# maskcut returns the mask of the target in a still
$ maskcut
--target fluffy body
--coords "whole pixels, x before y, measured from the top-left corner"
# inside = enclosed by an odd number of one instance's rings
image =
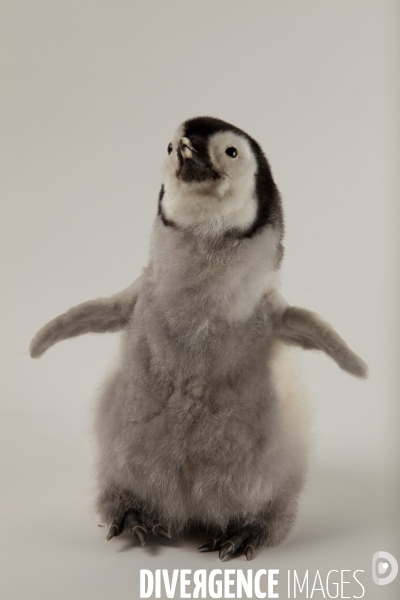
[[[271,233],[267,230],[258,238],[256,252],[252,241],[233,241],[224,249],[216,248],[210,252],[209,246],[194,238],[165,227],[158,221],[155,225],[150,269],[136,304],[132,318],[124,333],[121,367],[103,395],[97,425],[100,450],[99,483],[104,488],[99,505],[102,518],[110,524],[115,516],[113,503],[104,502],[109,489],[128,492],[134,497],[167,528],[175,534],[191,523],[225,529],[232,519],[251,521],[273,500],[286,493],[292,505],[291,491],[300,489],[305,469],[305,443],[296,418],[289,419],[288,398],[280,399],[271,377],[278,349],[271,341],[273,333],[273,318],[268,296],[274,294],[276,274],[265,269],[266,251],[270,245]],[[285,405],[285,419],[280,412]],[[188,264],[188,252],[193,258]]]
[[[102,520],[113,527],[113,535],[118,535],[130,518],[132,533],[160,525],[175,536],[191,528],[200,527],[215,532],[216,540],[228,536],[227,553],[247,542],[251,546],[279,544],[288,534],[294,523],[307,465],[307,420],[294,373],[284,365],[287,343],[327,352],[344,370],[364,378],[367,367],[326,322],[310,311],[289,306],[278,292],[283,229],[280,199],[267,162],[257,142],[235,127],[215,119],[197,118],[181,125],[172,139],[164,167],[158,214],[153,227],[149,265],[133,286],[110,298],[84,303],[53,320],[38,333],[31,345],[32,356],[38,356],[54,342],[85,332],[123,330],[119,367],[108,381],[99,400],[96,419],[98,487],[97,509]]]

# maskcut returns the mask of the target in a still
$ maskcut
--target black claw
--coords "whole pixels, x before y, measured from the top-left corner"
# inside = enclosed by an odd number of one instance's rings
[[[232,525],[225,531],[221,537],[213,538],[207,540],[198,546],[198,551],[203,552],[207,552],[215,550],[219,550],[219,558],[222,562],[227,556],[235,554],[240,549],[244,554],[247,561],[252,559],[255,549],[259,546],[262,533],[262,529],[255,522],[238,528]]]
[[[134,537],[139,541],[142,546],[144,546],[146,542],[146,537],[147,531],[145,527],[139,519],[139,512],[135,510],[131,510],[126,513],[125,518],[125,525],[132,535]]]
[[[213,538],[208,540],[207,540],[198,546],[198,551],[201,552],[207,552],[215,550],[217,545],[217,539]]]
[[[219,559],[222,561],[228,555],[233,553],[235,549],[235,544],[231,541],[226,541],[228,542],[224,543],[220,550],[219,555]]]
[[[159,524],[156,524],[153,528],[153,530],[152,530],[155,535],[164,537],[170,539],[171,539],[171,536],[168,531]]]
[[[131,534],[138,539],[142,546],[144,546],[146,542],[146,532],[143,527],[139,526],[135,526],[131,531]]]
[[[114,518],[110,528],[107,536],[107,540],[111,540],[114,536],[118,536],[123,532],[124,528],[124,517],[118,517]]]
[[[108,541],[114,537],[114,536],[118,536],[120,533],[120,531],[118,525],[114,524],[112,525],[111,525],[107,538]]]

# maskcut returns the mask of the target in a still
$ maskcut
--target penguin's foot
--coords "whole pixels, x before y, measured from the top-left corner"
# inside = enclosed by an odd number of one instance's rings
[[[146,537],[150,529],[150,531],[155,535],[165,537],[171,539],[171,536],[165,528],[159,523],[149,523],[146,518],[146,525],[143,518],[137,510],[129,510],[121,517],[115,518],[112,523],[107,536],[107,540],[120,535],[125,530],[129,531],[133,537],[137,539],[143,547],[146,542]]]
[[[265,532],[263,528],[254,524],[244,526],[223,536],[207,540],[198,546],[199,552],[206,552],[219,550],[219,557],[221,561],[238,551],[243,552],[247,560],[251,559],[255,549],[260,545],[262,537],[264,537]]]

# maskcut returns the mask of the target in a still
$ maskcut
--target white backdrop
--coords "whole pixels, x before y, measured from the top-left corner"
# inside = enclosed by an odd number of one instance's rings
[[[269,1],[139,1],[117,0],[21,1],[3,0],[1,23],[1,166],[2,315],[1,470],[2,505],[1,550],[2,589],[6,599],[74,599],[139,598],[139,568],[211,568],[303,570],[360,569],[366,599],[398,599],[399,583],[376,587],[371,579],[371,555],[382,549],[399,557],[397,497],[398,483],[397,322],[395,310],[399,143],[399,3],[382,0]],[[215,554],[198,555],[194,541],[152,543],[141,549],[125,536],[108,543],[91,510],[90,457],[87,430],[96,389],[109,370],[118,345],[118,336],[88,336],[58,344],[38,362],[28,358],[29,339],[42,324],[71,306],[85,300],[119,291],[136,277],[147,260],[147,241],[160,187],[160,167],[171,133],[182,120],[200,114],[216,116],[243,128],[263,145],[283,197],[286,223],[283,295],[292,303],[314,310],[327,319],[370,366],[370,379],[364,383],[345,374],[325,356],[303,352],[304,377],[315,401],[314,465],[296,534],[281,548],[261,551],[250,565],[241,558],[221,564]]]

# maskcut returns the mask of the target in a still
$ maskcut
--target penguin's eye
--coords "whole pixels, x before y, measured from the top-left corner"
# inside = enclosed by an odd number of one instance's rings
[[[173,149],[172,143],[169,143],[168,148],[168,154],[172,154],[171,153]]]
[[[238,152],[236,148],[234,147],[228,147],[225,152],[226,152],[226,154],[232,158],[236,158],[238,154]]]

